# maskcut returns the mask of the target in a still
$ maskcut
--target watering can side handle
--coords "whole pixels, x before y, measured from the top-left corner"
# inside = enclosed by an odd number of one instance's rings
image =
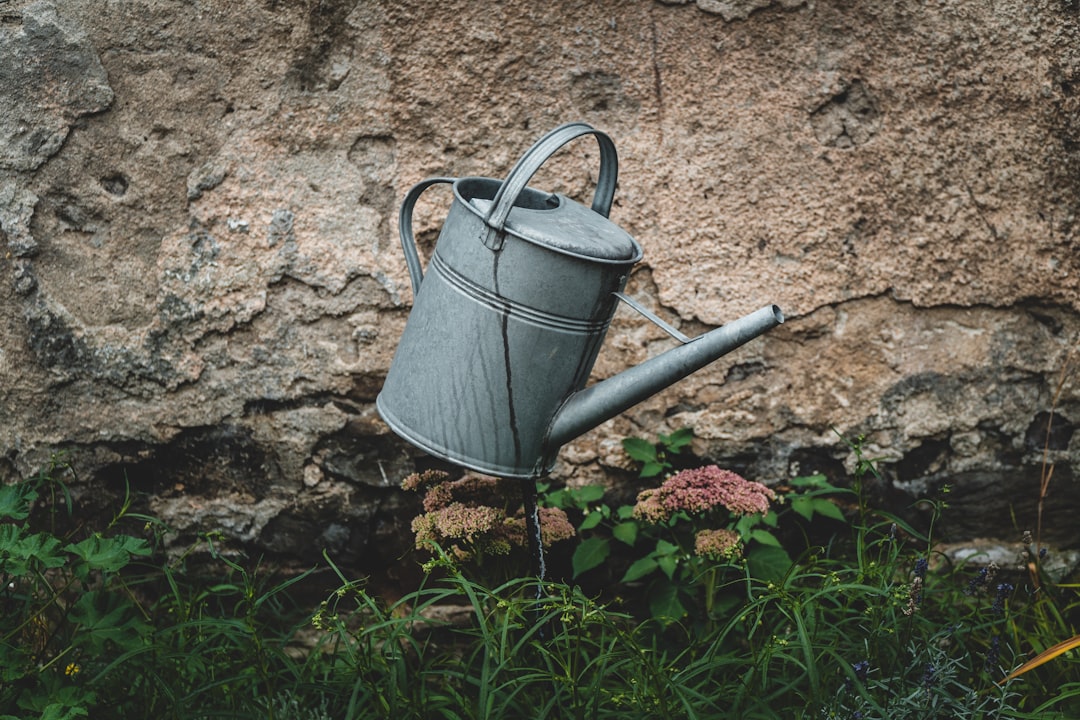
[[[485,221],[489,228],[484,244],[492,250],[500,250],[505,222],[518,197],[532,177],[547,160],[563,146],[582,135],[591,134],[595,136],[600,148],[600,169],[591,210],[605,217],[609,215],[617,182],[618,168],[617,152],[613,142],[608,135],[583,122],[574,122],[559,126],[542,137],[518,160],[497,192]]]
[[[617,298],[657,326],[671,337],[683,344],[687,344],[697,339],[688,337],[632,298],[624,293],[620,292],[615,292],[614,294]]]
[[[423,278],[423,272],[412,228],[412,217],[415,204],[421,194],[427,189],[435,184],[456,182],[454,178],[438,177],[433,177],[416,184],[409,190],[404,199],[399,214],[399,233],[414,295],[418,292]]]

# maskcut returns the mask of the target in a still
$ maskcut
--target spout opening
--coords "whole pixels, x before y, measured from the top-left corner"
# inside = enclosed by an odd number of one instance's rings
[[[774,304],[771,307],[772,312],[777,324],[783,324],[785,320],[784,314],[778,306]]]

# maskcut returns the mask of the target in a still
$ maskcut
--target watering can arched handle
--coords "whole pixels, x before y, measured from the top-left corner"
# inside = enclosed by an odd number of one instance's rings
[[[455,178],[439,177],[432,177],[418,183],[409,190],[404,199],[399,214],[399,234],[407,266],[414,295],[418,292],[423,278],[423,272],[412,228],[412,219],[414,206],[420,195],[427,189],[433,185],[442,183],[451,184],[455,182]]]
[[[608,135],[583,122],[572,122],[557,127],[538,140],[516,163],[494,197],[491,208],[485,220],[489,230],[483,241],[487,248],[498,251],[502,245],[505,222],[518,197],[532,177],[547,160],[564,145],[580,136],[590,134],[595,136],[600,148],[600,170],[591,210],[605,217],[609,215],[617,182],[618,166],[617,153],[613,142]]]

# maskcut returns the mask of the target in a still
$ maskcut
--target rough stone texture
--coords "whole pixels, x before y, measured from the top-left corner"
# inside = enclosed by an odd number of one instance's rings
[[[353,563],[391,559],[412,510],[393,488],[423,458],[392,436],[372,406],[406,319],[412,293],[396,237],[396,207],[408,186],[431,174],[501,176],[540,134],[563,121],[581,118],[612,134],[621,155],[621,180],[612,214],[646,249],[628,292],[690,335],[775,301],[789,317],[785,326],[565,447],[558,477],[575,483],[626,478],[617,439],[692,425],[700,436],[694,451],[769,482],[817,468],[841,478],[847,457],[833,431],[865,436],[869,454],[882,456],[893,500],[952,484],[953,535],[1011,537],[1034,523],[1037,483],[1058,376],[1080,334],[1076,215],[1079,198],[1078,6],[1065,0],[982,3],[744,1],[503,3],[328,0],[104,0],[4,1],[0,12],[0,479],[28,475],[61,449],[80,473],[84,498],[99,498],[128,482],[185,537],[218,528],[233,542],[307,561],[326,548]],[[1059,396],[1046,458],[1056,463],[1043,531],[1055,543],[1077,545],[1072,519],[1080,500],[1080,393],[1073,382]],[[601,378],[670,347],[671,339],[629,311],[619,311],[595,372]],[[558,155],[533,183],[587,199],[597,176],[595,149],[582,141]],[[429,252],[447,203],[435,189],[419,205],[415,223],[422,254]]]

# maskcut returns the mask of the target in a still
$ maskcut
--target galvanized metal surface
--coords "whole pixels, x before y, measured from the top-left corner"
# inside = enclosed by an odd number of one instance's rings
[[[399,230],[414,290],[415,303],[376,406],[393,431],[427,452],[473,470],[504,477],[533,478],[549,471],[561,445],[784,321],[779,309],[771,305],[583,391],[631,268],[642,256],[641,248],[629,234],[607,219],[617,178],[617,154],[609,137],[583,123],[571,123],[552,130],[525,153],[503,183],[489,178],[430,178],[410,189],[402,205]],[[563,196],[528,188],[527,181],[561,146],[583,135],[594,135],[600,147],[601,164],[596,194],[590,210]],[[429,186],[452,183],[454,198],[424,277],[411,228],[413,205]]]

